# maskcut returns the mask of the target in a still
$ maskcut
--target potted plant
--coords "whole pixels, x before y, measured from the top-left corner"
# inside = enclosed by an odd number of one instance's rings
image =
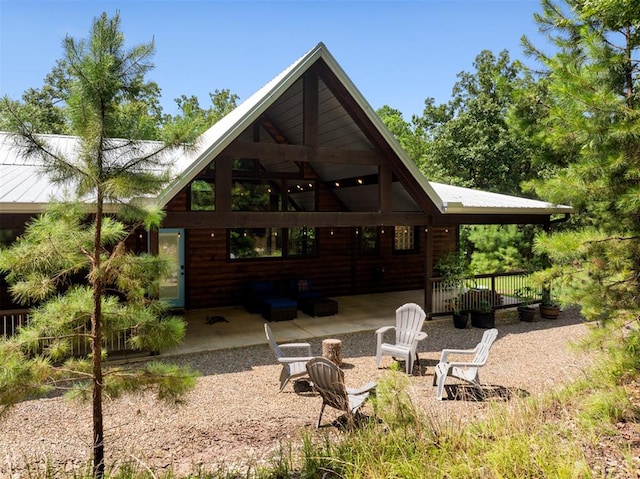
[[[544,287],[542,295],[542,302],[540,306],[540,314],[542,318],[549,319],[556,319],[561,311],[560,305],[555,301],[551,294],[551,291],[549,287]]]
[[[517,309],[518,310],[519,320],[527,322],[533,322],[535,315],[535,308],[531,306],[534,296],[534,290],[530,286],[526,286],[515,291],[515,293],[520,304]]]
[[[467,260],[464,254],[460,252],[452,252],[439,259],[435,267],[439,272],[442,278],[441,284],[446,289],[452,291],[452,296],[448,301],[449,309],[452,311],[454,326],[459,329],[463,329],[467,327],[469,313],[462,308],[461,296],[463,293],[465,280],[469,277],[469,268]]]
[[[460,309],[459,304],[456,297],[455,306],[452,307],[453,319],[454,327],[458,329],[465,329],[468,324],[469,313],[467,311]]]
[[[471,323],[473,327],[480,328],[493,328],[495,325],[495,312],[491,303],[486,300],[482,300],[479,304],[477,308],[471,311]]]

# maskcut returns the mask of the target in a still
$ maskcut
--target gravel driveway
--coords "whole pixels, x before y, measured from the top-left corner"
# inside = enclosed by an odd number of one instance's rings
[[[236,466],[266,463],[281,446],[285,447],[303,431],[314,431],[321,403],[319,396],[304,390],[302,382],[290,382],[282,393],[278,393],[280,367],[266,344],[245,348],[224,350],[174,357],[173,362],[188,364],[201,372],[197,387],[189,393],[183,406],[170,406],[156,402],[151,393],[105,402],[106,461],[112,467],[115,459],[130,460],[134,458],[156,470],[166,468],[178,475],[185,474],[201,465],[206,470],[215,470],[221,464]],[[496,320],[499,336],[492,348],[487,366],[480,371],[483,382],[504,390],[537,395],[579,375],[590,364],[592,357],[567,347],[587,334],[589,327],[582,322],[576,310],[567,310],[555,321],[537,319],[534,323],[519,322],[513,311],[501,313]],[[70,403],[61,398],[50,398],[20,403],[0,420],[0,477],[22,477],[21,466],[26,462],[72,471],[86,465],[91,456],[91,404]],[[488,401],[435,400],[435,389],[432,385],[433,369],[442,348],[469,348],[475,345],[483,333],[481,329],[454,330],[450,319],[426,322],[424,329],[430,336],[418,346],[421,362],[410,378],[410,392],[415,402],[433,414],[463,418],[476,417],[487,409]],[[345,377],[348,386],[357,386],[385,375],[393,359],[384,356],[381,370],[375,367],[375,335],[371,332],[342,335]],[[321,338],[310,341],[314,354],[321,355]],[[335,411],[328,409],[323,420],[328,422],[336,418]]]

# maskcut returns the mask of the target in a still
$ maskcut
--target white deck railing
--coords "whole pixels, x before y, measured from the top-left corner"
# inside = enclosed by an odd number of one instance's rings
[[[7,338],[15,334],[18,328],[26,325],[29,320],[29,309],[22,309],[20,310],[6,310],[0,311],[0,335]],[[129,330],[117,332],[104,339],[103,346],[110,352],[122,352],[131,350],[127,343],[130,332]],[[73,344],[72,348],[71,355],[76,357],[85,356],[90,353],[90,341],[79,340]],[[89,333],[88,329],[85,325],[85,330],[77,336],[81,338]]]
[[[451,314],[454,308],[455,301],[459,303],[461,310],[468,310],[477,309],[485,302],[489,302],[494,309],[514,307],[525,302],[533,303],[540,302],[542,297],[542,289],[533,285],[527,272],[512,272],[478,275],[467,279],[457,288],[444,283],[442,278],[430,278],[431,304],[427,304],[428,313],[433,316]]]

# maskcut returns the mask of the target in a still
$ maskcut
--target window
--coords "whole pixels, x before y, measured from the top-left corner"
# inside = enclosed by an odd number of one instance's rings
[[[306,256],[315,254],[316,240],[316,232],[315,228],[297,227],[297,228],[288,228],[287,255],[292,256]]]
[[[257,160],[252,159],[238,158],[234,158],[232,161],[232,169],[237,170],[246,171],[257,170]]]
[[[374,226],[366,226],[358,229],[356,231],[360,238],[359,241],[360,253],[364,255],[370,254],[374,254],[378,252],[378,228]]]
[[[191,211],[215,211],[215,184],[202,180],[194,180],[191,185],[190,207]]]
[[[394,226],[394,251],[399,252],[413,252],[417,250],[417,247],[415,239],[415,227],[406,225],[399,226]]]
[[[244,181],[233,181],[231,194],[232,198],[232,211],[277,211],[281,209],[281,198],[278,190],[267,182],[258,180],[254,181],[242,180]]]
[[[229,230],[229,259],[281,258],[287,256],[310,256],[316,254],[316,228],[299,227],[286,229],[276,228],[241,228]]]
[[[288,181],[287,196],[287,209],[290,211],[315,211],[316,207],[314,181],[303,180],[301,181]]]
[[[280,228],[241,228],[229,230],[229,259],[255,258],[273,258],[282,256],[282,232]]]

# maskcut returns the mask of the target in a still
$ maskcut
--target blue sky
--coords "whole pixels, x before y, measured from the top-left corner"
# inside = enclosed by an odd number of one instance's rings
[[[146,77],[157,82],[162,90],[162,104],[167,113],[176,113],[173,99],[183,94],[197,96],[203,108],[209,106],[208,93],[218,89],[228,89],[245,99],[319,42],[323,42],[374,109],[386,104],[401,111],[408,120],[412,114],[421,114],[425,99],[432,96],[438,104],[448,101],[458,72],[473,71],[473,60],[483,50],[508,50],[512,59],[523,58],[520,39],[524,33],[538,45],[545,45],[532,16],[541,10],[539,0],[450,0],[394,1],[372,0],[278,1],[168,0],[72,1],[0,0],[0,94],[16,99],[29,87],[40,87],[56,60],[63,57],[62,44],[64,37],[87,38],[93,19],[105,11],[111,17],[119,10],[127,47],[155,40],[155,69]]]

